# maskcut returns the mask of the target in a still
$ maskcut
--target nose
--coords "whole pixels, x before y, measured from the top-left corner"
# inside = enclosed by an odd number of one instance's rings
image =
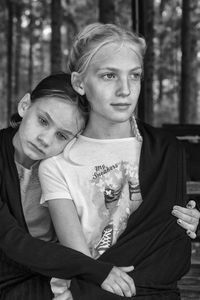
[[[53,141],[53,136],[51,132],[46,132],[46,131],[44,132],[39,135],[38,136],[38,140],[42,147],[46,148],[50,146]]]
[[[130,88],[130,84],[128,79],[126,78],[122,78],[124,79],[120,79],[120,81],[118,83],[117,96],[125,97],[129,96],[131,91]]]

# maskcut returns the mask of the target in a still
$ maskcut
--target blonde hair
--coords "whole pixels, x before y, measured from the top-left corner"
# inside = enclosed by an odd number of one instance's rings
[[[94,23],[87,26],[77,35],[75,39],[69,55],[68,70],[70,73],[75,71],[76,72],[83,74],[86,70],[92,58],[95,54],[101,47],[110,43],[120,43],[118,44],[128,43],[134,46],[134,50],[141,62],[142,67],[143,65],[143,58],[145,54],[146,48],[146,44],[145,40],[134,33],[128,30],[122,28],[113,24],[108,24]]]

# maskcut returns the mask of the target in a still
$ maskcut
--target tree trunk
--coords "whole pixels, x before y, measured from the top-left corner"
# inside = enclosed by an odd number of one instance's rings
[[[17,98],[18,100],[20,85],[20,67],[21,49],[22,36],[21,25],[21,12],[22,7],[20,3],[16,3],[16,42],[15,61],[15,76],[14,95],[16,100]],[[15,99],[14,108],[15,112],[16,110],[17,103]]]
[[[11,116],[12,110],[12,74],[13,70],[12,66],[13,60],[12,61],[13,55],[12,57],[13,41],[13,4],[11,0],[7,0],[8,18],[7,37],[7,123],[8,125]]]
[[[104,23],[115,23],[115,5],[114,0],[99,0],[99,22]]]
[[[182,0],[182,15],[181,34],[181,38],[182,58],[181,65],[182,69],[181,74],[181,86],[180,109],[180,113],[179,117],[182,124],[189,123],[195,123],[196,117],[197,96],[195,91],[197,83],[196,78],[197,74],[193,71],[195,70],[196,51],[197,42],[194,37],[193,32],[194,28],[193,27],[191,18],[191,14],[193,7],[191,2],[187,0]]]
[[[33,32],[34,22],[32,8],[32,0],[30,0],[29,5],[30,9],[30,13],[29,34],[29,59],[28,76],[28,81],[29,91],[33,90],[32,89],[33,79],[33,43]]]
[[[154,48],[153,46],[154,30],[153,26],[154,22],[154,1],[152,0],[144,1],[146,0],[132,0],[132,8],[133,26],[133,30],[145,37],[148,46],[146,54],[144,61],[144,79],[142,83],[142,87],[138,103],[137,112],[139,118],[148,123],[151,124],[153,123],[153,85],[154,63]]]
[[[159,50],[160,48],[159,63],[158,77],[159,85],[159,91],[158,96],[157,103],[161,103],[163,98],[163,88],[164,70],[163,66],[164,58],[164,53],[163,49],[164,41],[164,36],[162,32],[159,36]],[[162,19],[162,15],[165,5],[165,1],[163,0],[161,0],[159,7],[159,17],[161,21]]]
[[[58,72],[62,70],[62,61],[61,42],[61,35],[62,15],[62,11],[61,0],[51,0],[51,28],[52,32],[51,45],[51,72],[56,73],[54,72]]]

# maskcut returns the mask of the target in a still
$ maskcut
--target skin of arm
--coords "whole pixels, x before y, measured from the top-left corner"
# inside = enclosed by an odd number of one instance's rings
[[[51,216],[57,236],[61,244],[70,247],[87,255],[91,257],[91,255],[86,242],[75,206],[72,200],[66,199],[54,199],[47,202]],[[119,295],[124,296],[130,297],[136,293],[133,279],[126,273],[132,271],[134,267],[123,267],[119,268],[115,266],[104,281],[101,286],[104,289],[108,291]],[[54,299],[59,299],[58,297]]]
[[[48,205],[51,216],[54,226],[56,233],[60,243],[65,246],[72,248],[85,254],[91,257],[91,255],[86,242],[82,229],[74,203],[68,199],[57,199],[48,201]]]

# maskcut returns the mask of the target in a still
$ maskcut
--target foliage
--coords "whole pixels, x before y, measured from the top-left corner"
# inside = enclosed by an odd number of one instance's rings
[[[12,53],[13,57],[12,85],[11,97],[13,110],[15,109],[17,101],[22,97],[24,93],[32,89],[38,81],[51,72],[50,59],[51,25],[50,8],[51,0],[8,0],[12,2],[14,10],[13,29],[13,49]],[[153,86],[154,96],[154,124],[159,126],[163,123],[173,123],[178,122],[179,114],[181,74],[181,29],[182,7],[182,0],[154,0],[155,17],[154,20],[155,34],[153,42],[154,48],[154,57],[155,61],[154,66]],[[75,34],[87,24],[98,21],[99,15],[99,0],[62,0],[63,16],[61,31],[62,41],[62,70],[66,71],[67,60],[70,47]],[[6,104],[8,91],[7,90],[7,33],[8,15],[7,0],[2,0],[0,3],[0,54],[1,58],[0,63],[0,127],[6,126]],[[197,81],[198,91],[195,96],[198,98],[198,106],[200,111],[200,50],[200,42],[199,38],[200,34],[200,1],[194,1],[196,4],[192,12],[192,25],[194,29],[193,34],[196,41],[196,63],[193,69]],[[113,0],[115,4],[115,23],[119,24],[130,29],[132,28],[131,9],[131,0]],[[198,116],[195,122],[199,122],[200,118]],[[21,10],[17,15],[17,9]],[[20,32],[18,24],[21,24]],[[21,47],[17,48],[20,42]]]
[[[182,9],[182,0],[155,0],[155,31],[156,31],[154,44],[155,46],[155,64],[154,87],[154,125],[160,125],[164,123],[178,123],[179,119],[180,92],[181,84],[181,60],[182,56],[181,51],[181,31]],[[198,74],[200,71],[200,52],[198,51],[200,42],[199,38],[200,34],[200,4],[198,0],[197,6],[192,11],[191,17],[192,27],[195,29],[193,33],[198,44],[198,50],[196,47],[196,67],[192,71],[195,77],[199,78]],[[194,123],[200,122],[200,118],[197,114],[196,120],[192,119]],[[196,106],[190,108],[193,110],[197,110]],[[200,104],[200,94],[197,99]]]

